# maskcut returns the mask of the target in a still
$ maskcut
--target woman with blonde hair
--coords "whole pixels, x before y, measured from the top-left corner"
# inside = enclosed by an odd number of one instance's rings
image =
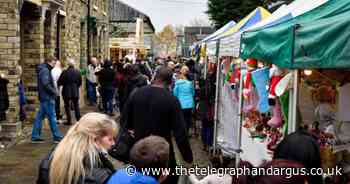
[[[189,72],[189,68],[185,65],[181,67],[180,72],[180,76],[179,74],[178,79],[187,79],[187,76]]]
[[[108,117],[109,116],[99,113],[88,113],[81,118],[78,122],[71,127],[66,135],[63,139],[57,146],[53,152],[51,153],[40,163],[39,176],[37,183],[44,184],[102,184],[107,182],[109,178],[115,171],[113,166],[106,156],[108,151],[114,143],[114,137],[116,136],[118,129],[116,122]]]
[[[183,66],[180,71],[180,74],[177,81],[175,82],[175,86],[173,92],[174,96],[177,97],[180,102],[183,113],[184,118],[186,122],[187,132],[188,132],[192,125],[192,109],[193,111],[195,105],[194,98],[195,93],[194,84],[190,81],[186,77],[189,71],[189,69],[187,66]]]

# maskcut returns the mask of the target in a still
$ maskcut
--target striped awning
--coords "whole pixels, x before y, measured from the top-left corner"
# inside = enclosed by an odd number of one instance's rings
[[[239,22],[232,28],[223,34],[221,38],[229,36],[234,34],[242,30],[244,30],[253,25],[267,18],[272,14],[265,9],[261,7],[258,7],[248,15]]]

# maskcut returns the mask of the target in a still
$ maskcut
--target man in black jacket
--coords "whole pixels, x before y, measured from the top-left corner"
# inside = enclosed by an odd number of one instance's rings
[[[174,136],[178,147],[182,156],[187,163],[192,163],[193,159],[192,151],[189,143],[184,120],[179,102],[167,89],[172,80],[172,72],[166,67],[161,67],[156,74],[155,79],[152,85],[143,87],[132,93],[126,104],[122,114],[121,120],[122,126],[133,132],[134,132],[135,140],[137,141],[145,137],[152,135],[156,135],[165,138],[170,145],[169,166],[172,170],[173,173],[176,166],[176,162],[174,150],[171,139],[172,139],[172,135]],[[171,174],[164,183],[176,184],[179,177],[174,174]]]
[[[64,124],[69,125],[71,125],[71,103],[73,106],[73,108],[75,112],[75,117],[78,122],[81,116],[80,114],[79,103],[79,89],[82,83],[82,78],[79,71],[78,70],[74,68],[75,62],[73,59],[68,59],[67,62],[69,67],[64,71],[62,73],[57,83],[58,86],[63,86],[62,91],[62,95],[64,102],[64,106],[67,118],[67,122]]]
[[[102,99],[104,113],[108,114],[112,116],[114,115],[113,112],[113,99],[116,85],[114,80],[115,74],[114,70],[112,68],[112,62],[109,60],[105,60],[103,66],[103,68],[99,71],[95,73],[98,78],[98,81],[100,85],[100,91]]]

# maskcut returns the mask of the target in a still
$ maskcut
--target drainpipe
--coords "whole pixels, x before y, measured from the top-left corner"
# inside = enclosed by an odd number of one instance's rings
[[[91,40],[90,35],[90,22],[91,10],[90,12],[91,8],[91,0],[88,0],[88,4],[87,5],[88,9],[87,20],[87,62],[89,62],[91,57],[90,42],[91,44],[90,38]]]

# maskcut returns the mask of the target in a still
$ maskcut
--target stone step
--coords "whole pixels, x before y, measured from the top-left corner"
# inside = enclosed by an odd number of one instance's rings
[[[16,138],[16,137],[21,135],[22,131],[22,122],[18,122],[14,123],[3,123],[1,124],[0,139],[12,139]]]

